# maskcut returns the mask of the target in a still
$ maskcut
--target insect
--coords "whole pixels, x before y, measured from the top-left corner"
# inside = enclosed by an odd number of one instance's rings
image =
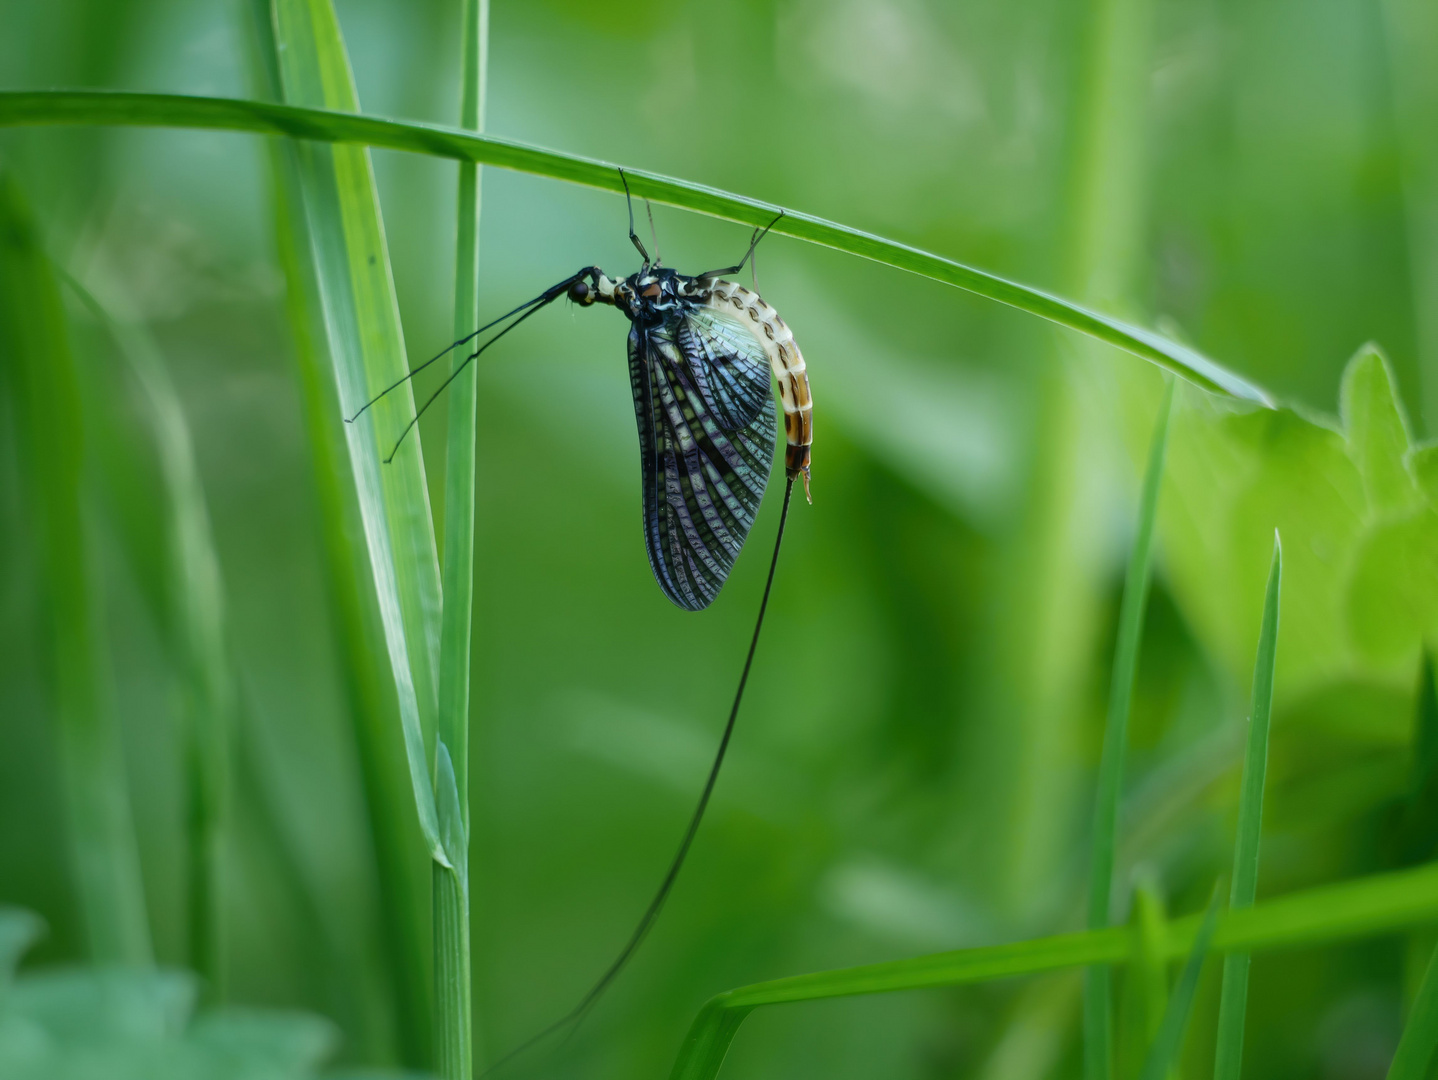
[[[629,236],[642,258],[641,269],[626,278],[612,279],[596,266],[586,267],[459,341],[365,403],[349,422],[414,374],[509,318],[515,320],[468,355],[425,403],[399,435],[388,463],[425,411],[462,369],[517,325],[563,295],[583,308],[599,303],[615,307],[629,319],[628,362],[639,435],[645,544],[654,577],[667,597],[685,610],[702,610],[715,600],[746,540],[766,488],[775,444],[775,414],[769,383],[771,370],[777,382],[784,416],[786,479],[801,479],[809,502],[812,402],[804,359],[791,331],[775,309],[755,291],[722,277],[740,273],[773,223],[753,234],[748,251],[737,265],[689,277],[653,261],[634,229],[631,199]]]
[[[672,888],[702,820],[730,742],[767,607],[795,480],[800,480],[809,499],[812,404],[805,362],[790,328],[757,291],[727,279],[748,265],[758,244],[783,214],[755,232],[740,263],[691,277],[661,265],[637,236],[627,177],[620,171],[629,209],[629,238],[643,260],[639,270],[625,278],[611,278],[596,266],[585,267],[447,348],[371,399],[347,423],[419,371],[498,326],[503,326],[464,358],[405,426],[386,461],[391,460],[420,417],[467,365],[529,317],[564,296],[579,306],[612,305],[629,319],[628,368],[639,434],[644,541],[653,574],[665,596],[681,608],[699,612],[716,599],[745,543],[765,493],[776,446],[777,415],[769,377],[777,381],[785,438],[786,487],[775,544],[754,631],[728,719],[699,802],[663,882],[618,958],[571,1012],[491,1065],[490,1072],[555,1031],[581,1019],[642,943]]]

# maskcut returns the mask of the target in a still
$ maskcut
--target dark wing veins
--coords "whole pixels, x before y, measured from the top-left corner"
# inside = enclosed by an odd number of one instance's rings
[[[708,394],[702,385],[697,362],[685,355],[680,341],[686,333],[682,316],[660,327],[630,330],[629,361],[640,442],[646,548],[656,580],[673,603],[689,610],[700,610],[712,602],[723,585],[752,526],[768,480],[776,439],[776,416],[767,367],[731,353],[712,363],[705,358]],[[756,398],[752,383],[763,387],[747,423],[731,427],[718,415],[722,406],[730,420],[742,418]]]

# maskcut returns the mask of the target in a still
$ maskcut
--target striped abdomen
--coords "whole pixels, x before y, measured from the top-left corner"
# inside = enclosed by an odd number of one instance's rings
[[[789,479],[802,478],[807,499],[809,495],[810,448],[812,443],[812,401],[804,359],[792,333],[775,309],[754,292],[734,282],[715,281],[708,300],[709,304],[748,323],[767,353],[779,390],[783,409],[786,441],[786,474]]]

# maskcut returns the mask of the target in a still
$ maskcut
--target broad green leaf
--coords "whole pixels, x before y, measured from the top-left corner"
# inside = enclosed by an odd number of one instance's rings
[[[287,106],[244,100],[165,95],[75,91],[0,92],[0,125],[118,125],[181,127],[288,135],[299,139],[404,150],[502,167],[617,192],[624,190],[615,165],[442,126],[397,121],[330,111],[351,109],[343,92],[345,80],[332,66],[322,87],[326,95],[293,93],[287,88]],[[1263,391],[1186,346],[1040,290],[905,245],[802,213],[786,211],[772,232],[843,251],[955,286],[1079,331],[1151,361],[1207,389],[1266,405],[1271,398]],[[634,196],[759,227],[773,220],[777,207],[701,185],[625,168]],[[310,89],[322,89],[317,78]]]
[[[143,964],[151,960],[149,929],[119,738],[109,709],[102,615],[84,503],[85,434],[77,376],[55,274],[22,194],[8,174],[0,173],[0,377],[13,404],[22,485],[34,521],[49,652],[67,833],[80,908],[92,957],[103,962]]]
[[[438,826],[425,737],[434,730],[441,598],[437,555],[417,429],[388,465],[383,463],[415,413],[409,384],[402,384],[347,428],[346,435],[399,706],[411,779],[421,827],[433,859],[446,862]],[[341,407],[350,415],[382,390],[403,378],[408,369],[369,150],[355,145],[328,146],[308,141],[298,147],[300,182]],[[285,95],[289,102],[345,110],[358,109],[353,79],[330,0],[274,0],[276,43]]]
[[[1280,600],[1282,588],[1282,550],[1280,538],[1275,534],[1253,678],[1251,706],[1248,722],[1248,737],[1243,769],[1229,906],[1239,912],[1253,906],[1256,894],[1264,793],[1266,781],[1275,666],[1280,622]],[[1240,1074],[1248,991],[1250,956],[1246,951],[1231,951],[1224,961],[1215,1070],[1215,1080],[1237,1080]]]
[[[1343,430],[1335,422],[1289,409],[1261,411],[1186,392],[1175,417],[1161,520],[1169,584],[1200,639],[1236,682],[1244,678],[1255,647],[1255,626],[1241,615],[1262,588],[1261,566],[1275,526],[1285,536],[1285,646],[1278,665],[1278,709],[1315,702],[1337,691],[1385,693],[1398,686],[1407,688],[1423,639],[1438,631],[1438,549],[1430,542],[1438,526],[1438,454],[1426,447],[1408,451],[1406,429],[1386,362],[1369,346],[1353,357],[1343,381]]]
[[[1407,421],[1396,395],[1396,387],[1389,364],[1377,347],[1370,344],[1361,349],[1346,367],[1340,390],[1340,412],[1351,455],[1363,479],[1371,511],[1376,514],[1390,514],[1407,510],[1415,506],[1418,496],[1405,464],[1410,445]]]

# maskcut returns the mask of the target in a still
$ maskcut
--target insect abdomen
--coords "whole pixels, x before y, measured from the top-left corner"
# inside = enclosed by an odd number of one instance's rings
[[[809,495],[810,450],[812,442],[812,402],[805,361],[792,333],[775,309],[754,292],[734,282],[717,281],[708,299],[710,304],[726,311],[731,317],[740,316],[751,323],[756,336],[764,346],[779,388],[783,410],[786,441],[786,474],[790,480],[802,478],[807,499]]]

